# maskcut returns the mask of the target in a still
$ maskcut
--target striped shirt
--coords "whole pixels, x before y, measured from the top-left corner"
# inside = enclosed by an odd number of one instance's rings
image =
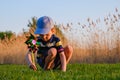
[[[42,54],[46,56],[47,52],[50,48],[56,48],[58,54],[59,53],[60,53],[64,51],[62,44],[60,40],[57,36],[53,35],[52,36],[48,42],[43,41],[40,37],[39,37],[37,41],[40,42],[40,45],[38,49],[39,49],[38,52],[38,54]]]

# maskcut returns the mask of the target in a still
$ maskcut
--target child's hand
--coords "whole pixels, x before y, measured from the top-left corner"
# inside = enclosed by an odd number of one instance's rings
[[[35,72],[37,69],[37,67],[35,65],[31,64],[29,67],[29,68],[34,70]]]

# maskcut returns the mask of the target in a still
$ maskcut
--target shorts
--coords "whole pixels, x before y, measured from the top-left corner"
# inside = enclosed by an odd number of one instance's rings
[[[45,60],[48,55],[48,51],[45,51],[43,55],[41,56],[43,57],[37,57],[37,62],[41,68],[44,68],[45,62]],[[58,52],[54,60],[54,65],[53,69],[54,69],[58,68],[61,64],[59,53]]]

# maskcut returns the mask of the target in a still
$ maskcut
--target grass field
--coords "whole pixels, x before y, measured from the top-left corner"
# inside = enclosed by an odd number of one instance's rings
[[[0,65],[0,80],[120,80],[120,64],[69,64],[67,67],[67,72],[61,72],[60,70],[56,70],[44,71],[38,66],[38,71],[33,71],[29,69],[26,65]]]

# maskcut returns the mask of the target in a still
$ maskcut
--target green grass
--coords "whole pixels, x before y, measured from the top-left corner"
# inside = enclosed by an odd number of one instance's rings
[[[63,72],[59,70],[54,70],[46,71],[42,70],[38,65],[37,68],[38,66],[38,71],[34,71],[29,69],[28,66],[24,65],[0,65],[0,80],[120,80],[120,64],[69,64],[67,67],[67,72]]]

